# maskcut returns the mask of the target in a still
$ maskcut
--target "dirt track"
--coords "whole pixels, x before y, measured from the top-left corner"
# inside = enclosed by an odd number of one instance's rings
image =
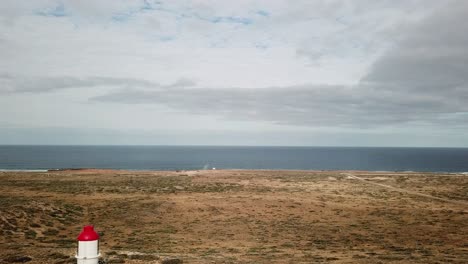
[[[109,263],[157,263],[166,258],[178,258],[187,263],[407,263],[468,263],[468,176],[412,173],[397,173],[286,171],[253,171],[139,172],[86,170],[39,173],[0,172],[0,263],[9,263],[21,257],[32,258],[28,263],[76,263],[73,257],[76,246],[75,238],[84,224],[93,223],[101,234],[101,251]]]
[[[468,202],[459,200],[450,199],[438,197],[431,195],[413,191],[408,190],[392,186],[380,183],[374,182],[372,181],[372,177],[370,180],[364,179],[353,174],[349,173],[343,173],[343,175],[347,176],[352,179],[356,179],[377,186],[390,189],[394,191],[400,192],[411,195],[416,196],[418,196],[435,200],[443,202],[448,203],[458,204],[463,206],[468,209]],[[373,179],[375,179],[379,180],[380,179],[376,177]]]

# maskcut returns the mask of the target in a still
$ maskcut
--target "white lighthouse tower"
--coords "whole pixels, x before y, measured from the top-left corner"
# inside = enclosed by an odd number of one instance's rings
[[[78,239],[78,249],[76,257],[77,261],[77,264],[98,264],[100,254],[99,253],[99,234],[95,231],[93,226],[89,225],[84,227],[82,231],[79,235],[77,239]]]

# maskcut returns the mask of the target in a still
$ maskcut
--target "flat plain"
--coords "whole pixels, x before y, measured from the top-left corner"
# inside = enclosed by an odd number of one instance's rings
[[[319,171],[204,170],[196,171],[119,171],[90,169],[49,172],[0,172],[0,263],[76,263],[74,256],[77,246],[76,238],[84,225],[92,224],[101,235],[100,248],[102,259],[109,263],[209,263],[468,263],[468,175],[407,172]]]

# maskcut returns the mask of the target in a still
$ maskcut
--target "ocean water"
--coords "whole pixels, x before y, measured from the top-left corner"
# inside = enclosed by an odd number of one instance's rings
[[[186,170],[209,169],[214,167],[218,169],[289,169],[312,170],[359,170],[382,171],[420,171],[443,172],[468,172],[468,148],[392,148],[370,147],[245,147],[223,146],[0,146],[0,170],[40,170],[70,168],[100,168],[138,170]]]

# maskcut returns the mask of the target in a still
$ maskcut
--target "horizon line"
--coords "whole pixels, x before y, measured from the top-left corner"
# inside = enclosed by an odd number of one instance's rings
[[[451,148],[464,149],[468,148],[467,146],[458,147],[448,146],[376,146],[342,145],[231,145],[223,144],[217,145],[195,144],[130,144],[4,144],[0,143],[0,146],[84,146],[100,146],[107,147],[105,146],[126,147],[190,147],[287,147],[310,148]]]

